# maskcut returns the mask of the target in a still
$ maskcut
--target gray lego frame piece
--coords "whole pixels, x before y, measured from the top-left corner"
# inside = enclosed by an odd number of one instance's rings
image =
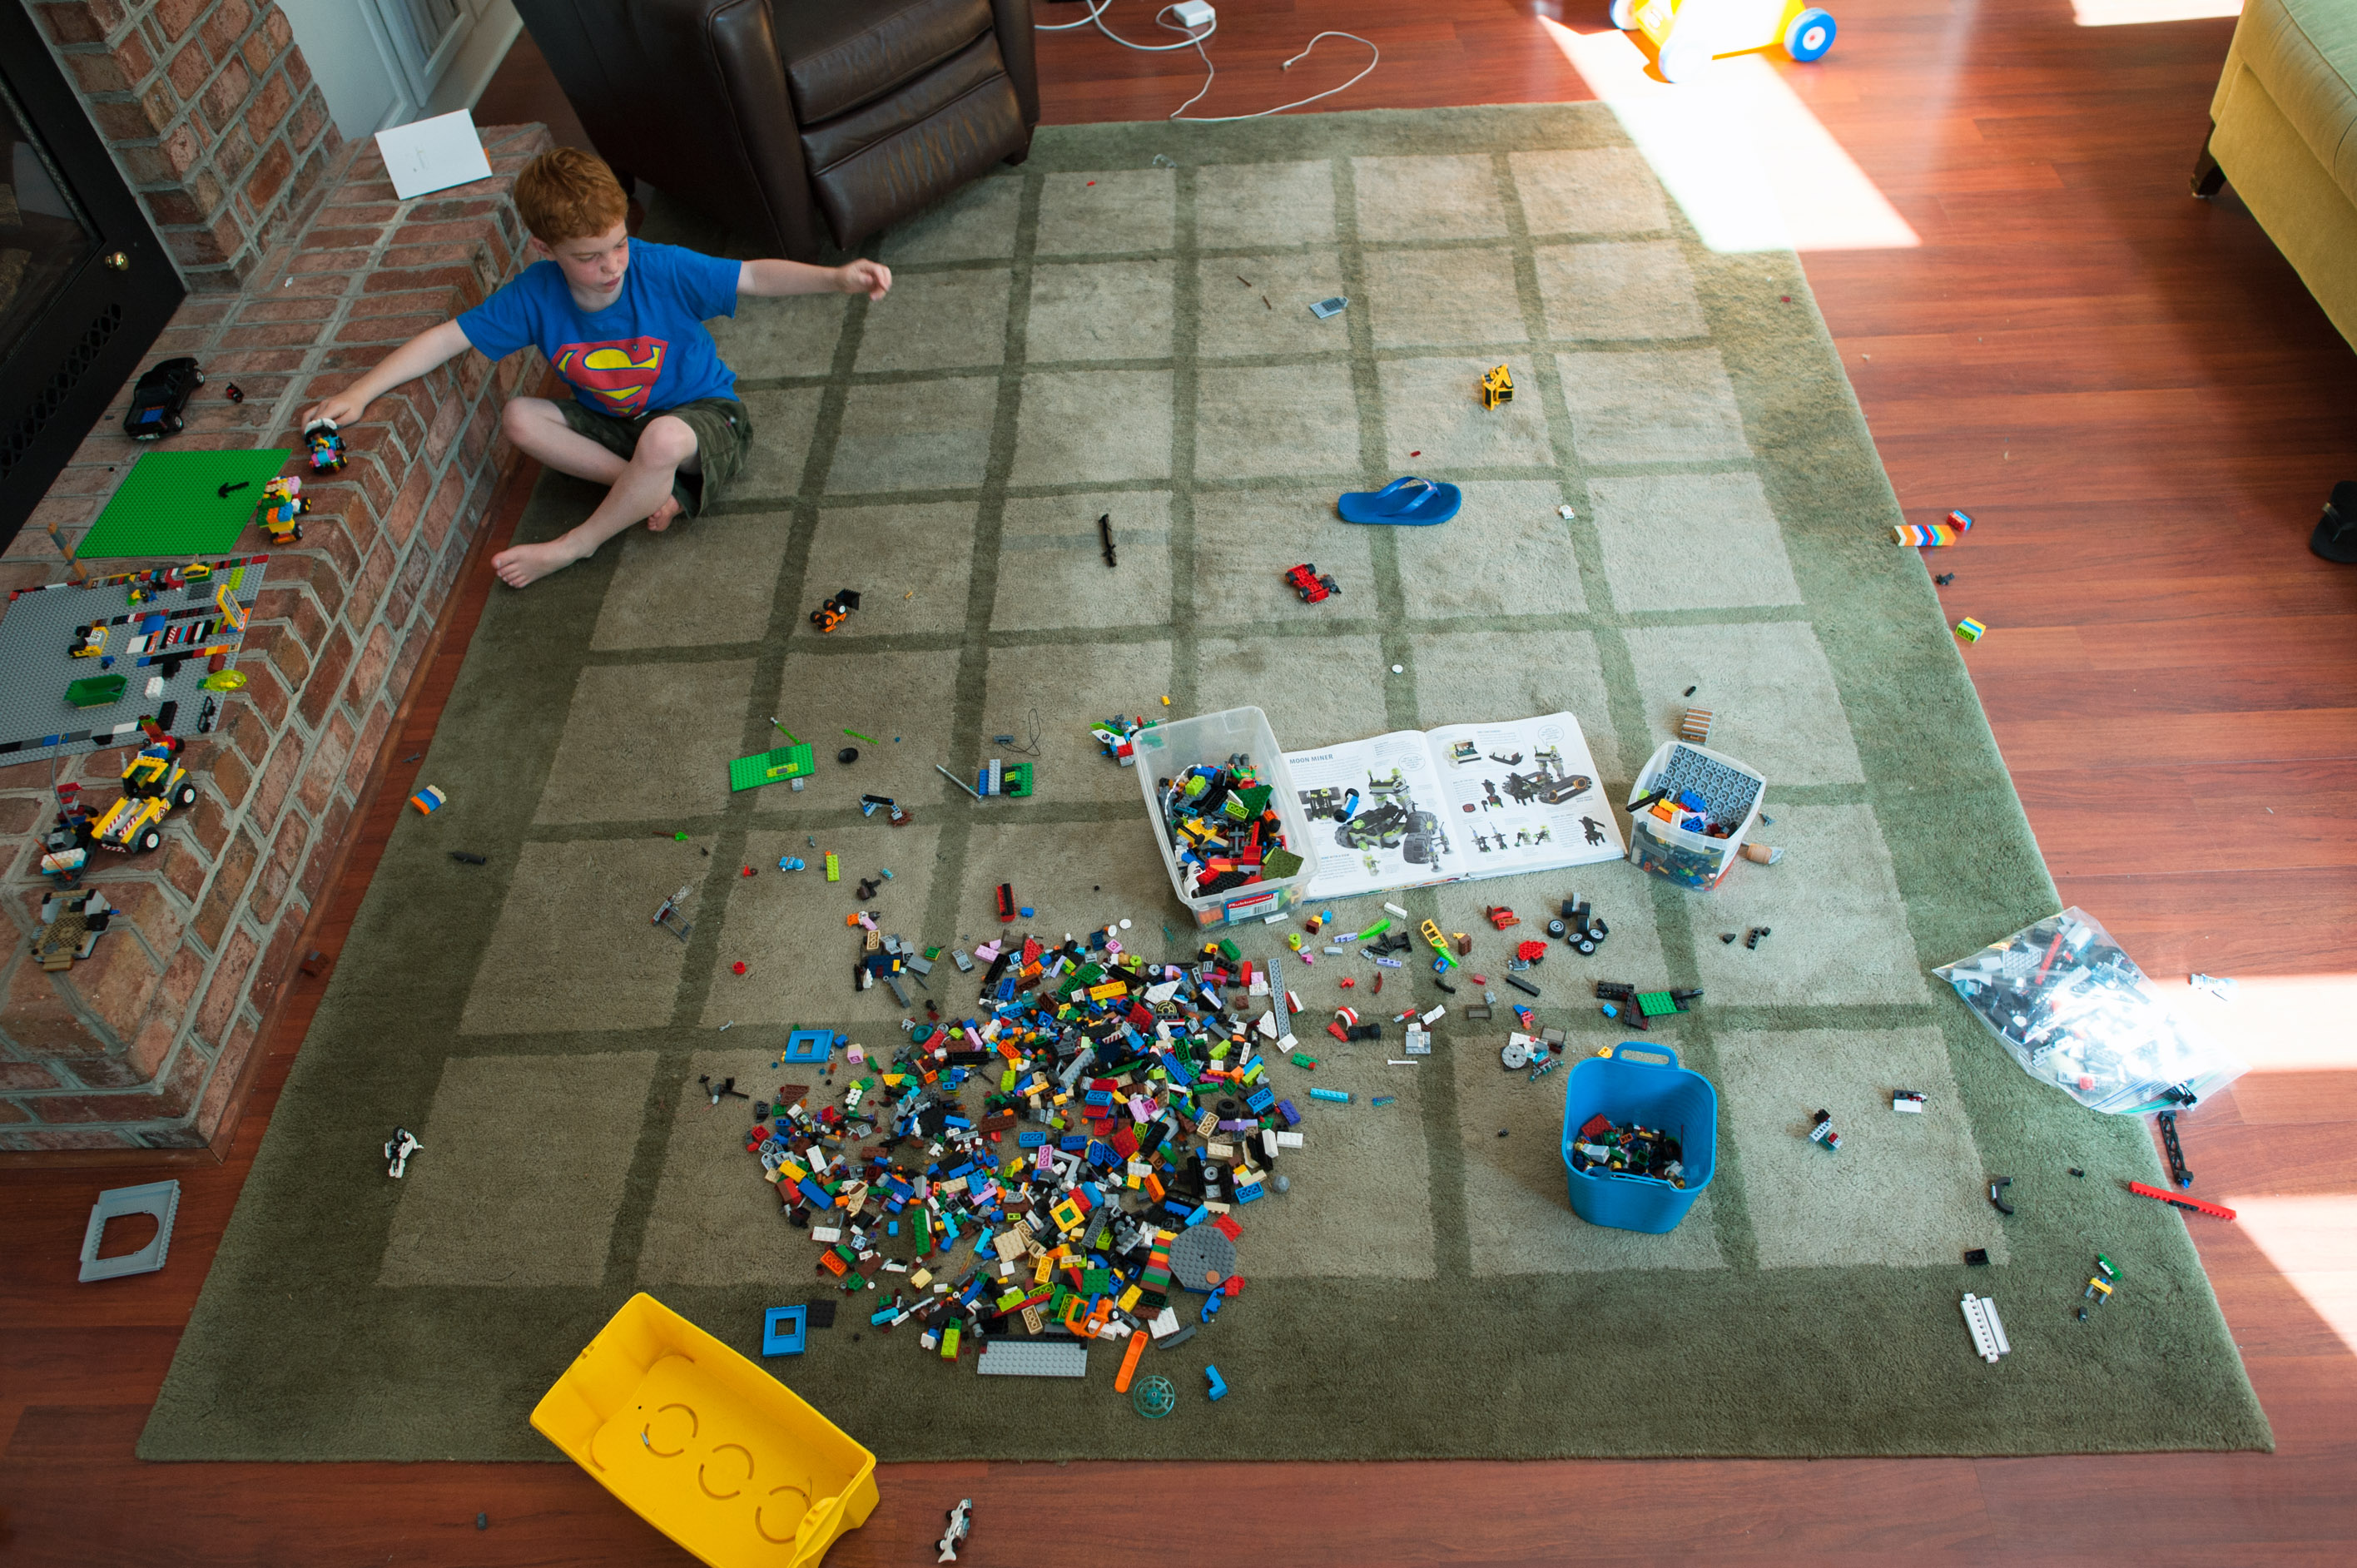
[[[0,622],[0,767],[123,745],[145,744],[136,722],[141,714],[157,715],[167,702],[179,704],[170,733],[193,737],[205,698],[206,659],[187,658],[156,698],[144,695],[147,679],[164,673],[160,667],[120,653],[138,616],[162,612],[177,625],[213,609],[216,585],[234,575],[233,596],[251,612],[264,578],[266,555],[210,561],[216,575],[204,583],[155,596],[135,607],[128,600],[129,585],[111,577],[50,585],[14,594]],[[110,673],[128,677],[124,696],[104,708],[73,709],[63,700],[67,685],[78,677],[101,674],[98,660],[70,657],[76,626],[110,622],[107,653],[116,657]]]
[[[1214,1287],[1206,1282],[1206,1274],[1216,1273],[1222,1282],[1236,1273],[1236,1255],[1232,1242],[1209,1222],[1183,1230],[1168,1247],[1168,1266],[1174,1286],[1196,1294],[1207,1294]]]
[[[179,1196],[179,1184],[175,1179],[141,1186],[102,1191],[94,1204],[87,1225],[80,1258],[80,1282],[84,1283],[160,1271],[165,1266]],[[101,1260],[98,1253],[108,1219],[142,1214],[153,1215],[157,1221],[157,1234],[148,1245],[130,1253]]]
[[[1087,1371],[1088,1348],[1086,1342],[993,1338],[985,1342],[976,1368],[980,1375],[1084,1378]]]

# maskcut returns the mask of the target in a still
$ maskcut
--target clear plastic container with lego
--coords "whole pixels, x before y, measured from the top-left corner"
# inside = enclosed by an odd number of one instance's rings
[[[1674,740],[1663,745],[1641,769],[1628,799],[1631,821],[1628,859],[1641,868],[1685,886],[1701,890],[1713,890],[1729,871],[1758,817],[1767,784],[1762,775],[1737,759],[1687,742]],[[1683,826],[1697,813],[1678,809],[1667,822],[1649,809],[1639,810],[1636,802],[1665,788],[1673,800],[1688,791],[1704,800],[1703,816],[1715,825],[1734,823],[1727,836],[1715,836]]]
[[[1136,769],[1155,839],[1175,891],[1200,928],[1258,920],[1293,908],[1303,899],[1316,871],[1316,857],[1306,853],[1311,831],[1283,753],[1261,708],[1244,707],[1159,724],[1135,733]],[[1188,768],[1199,766],[1224,767],[1239,755],[1248,758],[1258,779],[1273,789],[1269,805],[1277,811],[1286,848],[1302,857],[1300,866],[1288,876],[1272,876],[1200,897],[1189,891],[1189,873],[1178,856],[1164,806],[1165,785]]]

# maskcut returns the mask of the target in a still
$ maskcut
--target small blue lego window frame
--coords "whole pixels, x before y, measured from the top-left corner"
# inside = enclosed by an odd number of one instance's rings
[[[804,1304],[767,1309],[764,1316],[762,1351],[764,1356],[800,1355],[806,1348],[808,1305]]]
[[[782,1061],[793,1063],[823,1063],[828,1060],[835,1046],[847,1038],[829,1030],[796,1030],[791,1032],[782,1055]]]

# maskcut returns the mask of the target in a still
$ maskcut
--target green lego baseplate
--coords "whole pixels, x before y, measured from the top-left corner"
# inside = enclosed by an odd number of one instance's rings
[[[291,454],[286,448],[252,450],[141,452],[103,511],[72,553],[81,559],[145,557],[181,559],[229,551],[253,515],[264,483],[275,476]]]
[[[1679,1010],[1671,993],[1665,991],[1638,993],[1636,999],[1641,1015],[1646,1017],[1659,1016],[1674,1013]]]
[[[808,744],[800,744],[737,758],[729,763],[731,792],[813,775],[815,770],[813,748]]]

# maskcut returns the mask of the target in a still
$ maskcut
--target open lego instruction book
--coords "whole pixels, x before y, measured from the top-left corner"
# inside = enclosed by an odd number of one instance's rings
[[[1314,900],[1598,863],[1622,857],[1623,844],[1577,720],[1566,712],[1518,721],[1443,726],[1425,733],[1395,732],[1356,742],[1286,755],[1294,785],[1311,823],[1310,843],[1298,847],[1318,867],[1306,897]]]

